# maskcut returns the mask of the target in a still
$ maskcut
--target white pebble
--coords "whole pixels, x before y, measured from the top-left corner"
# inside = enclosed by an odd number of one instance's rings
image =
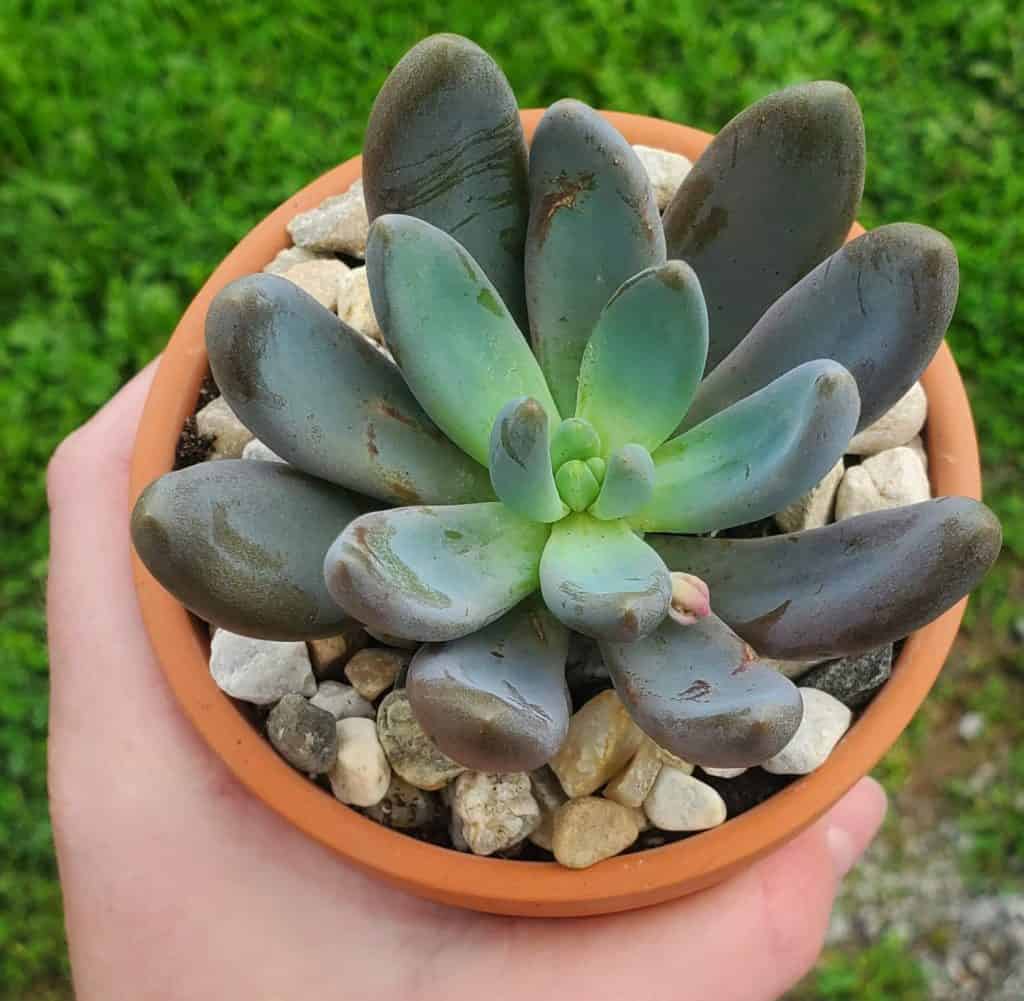
[[[848,469],[839,487],[836,500],[836,520],[839,521],[865,513],[908,505],[924,501],[931,497],[928,478],[917,455],[909,447],[901,446],[870,456],[859,465]]]
[[[738,777],[747,771],[746,767],[728,768],[718,768],[702,766],[702,770],[710,776],[722,779],[730,779]]]
[[[844,463],[841,457],[836,464],[823,479],[807,493],[775,515],[775,520],[782,532],[796,532],[821,527],[833,520],[836,494],[844,474]]]
[[[873,423],[852,438],[847,448],[848,454],[871,455],[908,443],[921,431],[927,415],[927,399],[923,388],[919,382],[914,384],[894,406]]]
[[[633,148],[646,171],[652,186],[659,211],[664,211],[680,185],[692,168],[692,162],[685,156],[659,149],[635,144]]]
[[[961,739],[966,742],[971,742],[978,738],[983,732],[985,728],[986,720],[983,714],[975,711],[965,713],[960,719],[958,726],[958,733]]]
[[[792,775],[808,774],[823,764],[851,724],[853,714],[849,708],[827,693],[816,689],[800,688],[804,710],[800,725],[790,742],[776,755],[763,763],[762,767],[773,774]]]
[[[281,463],[285,463],[285,461],[260,440],[256,438],[252,438],[244,447],[241,454],[241,458],[248,460],[261,461],[267,461]]]
[[[291,692],[308,697],[316,693],[316,684],[306,646],[303,642],[286,642],[272,641],[243,636],[219,627],[211,640],[210,672],[218,687],[232,697],[260,705],[272,704]]]
[[[376,727],[373,721],[358,716],[339,720],[337,724],[338,750],[336,762],[327,774],[335,797],[345,804],[363,807],[373,806],[381,801],[387,792],[391,778],[391,769],[378,739]]]
[[[279,251],[273,260],[262,269],[266,273],[281,275],[295,265],[314,260],[324,259],[327,255],[321,254],[302,247],[291,246]]]
[[[708,829],[720,825],[725,821],[727,812],[725,802],[715,789],[686,772],[669,766],[664,766],[643,804],[644,811],[655,828],[671,831],[696,831]]]
[[[369,226],[369,222],[364,197],[362,179],[354,183],[345,193],[325,199],[317,208],[300,214],[292,219],[287,228],[296,245],[317,251],[338,252],[360,258],[364,257]]]
[[[539,826],[541,819],[540,809],[532,794],[529,774],[523,773],[493,774],[469,771],[456,778],[451,799],[452,811],[460,826],[461,834],[469,848],[474,854],[486,856],[512,847],[525,839]]]
[[[195,414],[196,429],[199,434],[212,439],[210,460],[241,458],[244,449],[253,439],[253,435],[237,417],[223,396],[214,399]]]
[[[348,269],[343,262],[333,259],[307,261],[292,267],[281,276],[290,281],[315,299],[325,308],[333,311],[336,307],[338,299],[338,288],[341,277]]]
[[[351,686],[334,681],[325,681],[320,684],[316,693],[310,700],[312,704],[331,713],[336,720],[357,717],[375,720],[376,712],[375,707]]]

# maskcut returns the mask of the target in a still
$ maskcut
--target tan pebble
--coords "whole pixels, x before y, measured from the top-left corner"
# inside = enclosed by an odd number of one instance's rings
[[[633,808],[640,807],[652,787],[663,764],[660,749],[649,737],[641,745],[625,769],[612,779],[604,788],[604,796],[624,806]]]
[[[324,259],[305,262],[292,267],[281,276],[290,281],[315,299],[325,308],[333,311],[337,305],[338,287],[341,276],[349,269],[343,262],[332,259]]]
[[[377,647],[368,647],[357,652],[345,665],[345,675],[358,692],[370,701],[375,701],[380,695],[393,686],[399,673],[409,662],[411,658],[408,652],[394,649]]]
[[[611,800],[588,796],[571,800],[559,808],[554,817],[552,850],[558,863],[576,869],[586,868],[620,853],[632,844],[640,833],[633,810]]]
[[[376,726],[373,721],[358,717],[339,720],[336,725],[338,744],[337,759],[327,774],[335,797],[346,804],[362,807],[377,805],[387,792],[391,778],[391,770],[378,738]]]

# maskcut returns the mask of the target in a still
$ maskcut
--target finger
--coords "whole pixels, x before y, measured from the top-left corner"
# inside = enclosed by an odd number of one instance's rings
[[[851,790],[832,811],[800,836],[724,884],[687,898],[644,911],[551,926],[535,922],[517,929],[527,943],[541,996],[545,969],[566,969],[566,957],[573,957],[571,977],[575,996],[601,1001],[626,997],[726,1001],[766,1001],[780,997],[812,967],[820,951],[838,883],[875,834],[885,813],[885,796],[875,781],[866,778]],[[638,990],[637,971],[643,971],[646,985]]]

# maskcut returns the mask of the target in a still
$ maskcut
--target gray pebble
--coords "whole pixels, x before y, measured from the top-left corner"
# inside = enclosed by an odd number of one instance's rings
[[[300,694],[290,694],[283,697],[270,711],[267,721],[267,733],[271,743],[286,761],[298,770],[311,774],[325,773],[334,763],[337,753],[337,740],[335,718],[331,713],[314,705]]]

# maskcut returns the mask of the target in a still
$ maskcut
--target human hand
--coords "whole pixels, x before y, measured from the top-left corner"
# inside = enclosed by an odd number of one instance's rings
[[[173,700],[144,631],[133,586],[128,528],[130,457],[135,431],[155,367],[151,365],[58,449],[48,473],[53,548],[48,598],[52,680],[48,786],[78,1001],[195,1001],[472,998],[655,999],[669,1001],[767,1001],[778,997],[810,969],[818,954],[837,886],[876,832],[885,811],[884,794],[873,780],[863,780],[829,814],[801,836],[724,884],[676,902],[617,916],[559,921],[485,916],[421,901],[366,876],[294,829],[250,795],[201,741]]]

